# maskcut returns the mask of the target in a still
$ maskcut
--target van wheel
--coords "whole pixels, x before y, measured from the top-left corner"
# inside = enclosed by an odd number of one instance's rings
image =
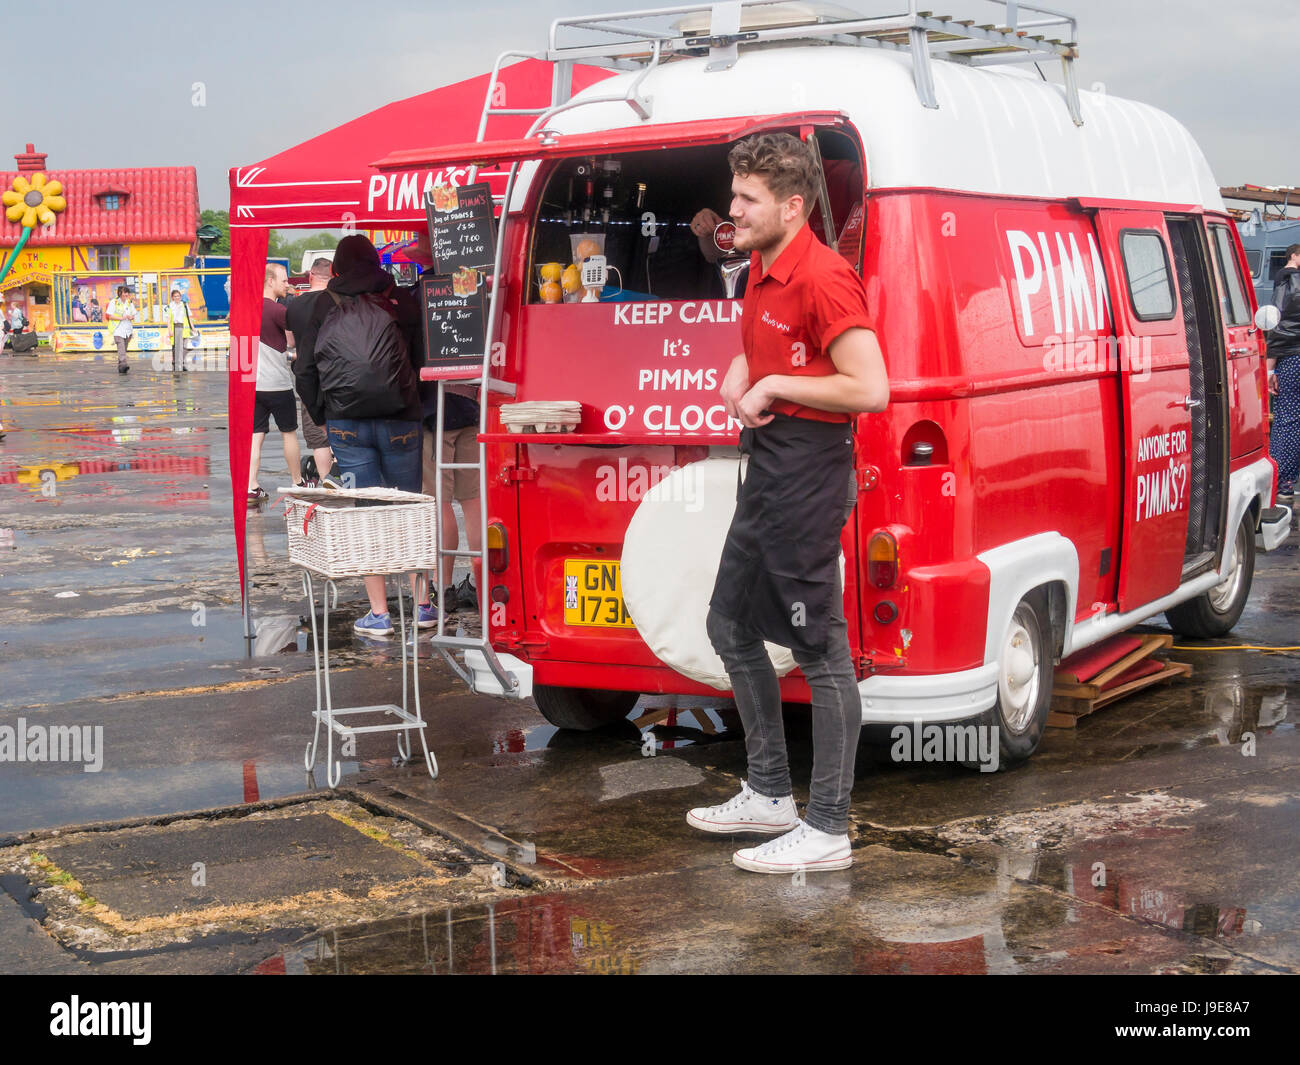
[[[639,692],[609,691],[554,686],[536,685],[532,694],[539,710],[548,722],[560,728],[587,731],[617,722],[627,717],[639,698]]]
[[[1193,599],[1165,610],[1165,616],[1172,629],[1180,635],[1195,638],[1211,638],[1225,635],[1235,626],[1244,608],[1252,585],[1255,562],[1255,543],[1252,517],[1248,510],[1237,530],[1223,579],[1219,584]]]
[[[997,700],[977,721],[978,725],[996,727],[999,743],[999,769],[1029,758],[1040,743],[1049,716],[1053,681],[1053,644],[1046,597],[1037,590],[1023,598],[1017,606],[1000,646]],[[979,762],[964,762],[968,768],[979,768]]]

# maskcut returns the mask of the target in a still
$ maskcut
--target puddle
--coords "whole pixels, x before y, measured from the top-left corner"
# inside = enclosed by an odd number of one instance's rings
[[[638,971],[639,961],[622,939],[618,928],[601,917],[599,902],[553,894],[436,910],[407,917],[329,930],[276,953],[251,970],[262,975],[337,975],[353,973],[499,974],[548,973],[631,975]]]
[[[300,759],[296,763],[217,761],[174,766],[130,766],[120,769],[111,768],[112,747],[109,735],[107,765],[101,772],[0,772],[0,834],[101,821],[113,821],[250,802],[301,793],[311,786]],[[357,771],[357,764],[344,762],[344,773]]]
[[[492,755],[512,755],[580,745],[591,746],[594,737],[622,740],[648,751],[647,743],[653,744],[655,751],[662,752],[723,741],[743,741],[743,730],[733,702],[726,699],[704,699],[692,696],[645,695],[641,698],[625,720],[592,733],[573,732],[545,723],[525,728],[512,727],[495,732],[491,739]]]
[[[1248,917],[1246,908],[1226,905],[1170,890],[1144,877],[1107,871],[1102,863],[1071,863],[1064,867],[1063,888],[1070,895],[1121,914],[1165,927],[1209,938],[1225,939],[1258,934],[1263,928],[1259,921]]]
[[[642,731],[643,739],[650,738],[658,751],[670,751],[687,747],[727,741],[743,741],[743,728],[733,702],[727,699],[692,696],[647,696],[637,704],[632,721]]]
[[[0,710],[10,710],[137,691],[152,691],[214,681],[210,671],[213,665],[230,664],[232,670],[250,666],[249,658],[240,656],[245,647],[242,616],[233,608],[206,610],[202,627],[190,624],[194,614],[190,609],[93,619],[69,618],[24,626],[8,633],[0,660]]]
[[[1118,706],[1111,722],[1097,725],[1100,737],[1133,744],[1121,761],[1171,753],[1217,747],[1238,747],[1244,755],[1252,755],[1274,735],[1294,733],[1296,723],[1289,719],[1289,688],[1283,683],[1248,682],[1240,676],[1211,677],[1207,668],[1207,677],[1186,691],[1152,696],[1143,713],[1127,718],[1120,716]]]

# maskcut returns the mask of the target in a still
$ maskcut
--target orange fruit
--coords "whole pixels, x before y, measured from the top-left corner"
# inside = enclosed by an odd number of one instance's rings
[[[578,292],[581,288],[580,272],[578,266],[571,264],[563,270],[562,279],[563,291],[570,294]]]
[[[547,281],[541,285],[540,290],[541,299],[545,303],[557,303],[561,302],[563,293],[561,285],[554,281]]]
[[[596,241],[591,239],[584,239],[576,244],[575,255],[575,261],[580,262],[587,257],[601,255],[602,251],[600,244]]]
[[[561,264],[557,262],[550,262],[542,265],[540,269],[540,275],[543,282],[559,282],[561,279],[563,268]]]

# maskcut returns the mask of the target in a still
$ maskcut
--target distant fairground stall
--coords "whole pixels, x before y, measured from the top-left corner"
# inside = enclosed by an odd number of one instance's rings
[[[15,158],[17,170],[0,172],[0,186],[5,192],[6,215],[0,221],[0,262],[9,268],[0,279],[0,302],[8,315],[16,306],[37,333],[47,337],[54,352],[114,351],[111,328],[104,320],[105,308],[124,284],[140,311],[128,350],[145,352],[171,348],[164,310],[174,289],[187,305],[193,334],[188,341],[190,349],[213,353],[228,350],[228,268],[206,269],[196,255],[199,212],[196,171],[192,166],[69,170],[47,170],[46,156],[29,143]]]

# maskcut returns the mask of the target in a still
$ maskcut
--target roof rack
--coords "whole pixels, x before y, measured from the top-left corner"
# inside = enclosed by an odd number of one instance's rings
[[[551,28],[546,60],[569,67],[576,62],[627,70],[643,70],[677,57],[709,57],[708,70],[727,69],[735,63],[741,48],[780,42],[808,42],[881,48],[911,53],[917,94],[924,107],[938,109],[930,61],[935,58],[975,66],[1058,59],[1062,62],[1068,110],[1076,125],[1083,125],[1073,64],[1077,54],[1077,20],[1069,14],[1018,0],[980,0],[982,12],[994,5],[1000,18],[995,23],[918,10],[918,0],[907,0],[908,11],[895,15],[871,16],[841,4],[784,0],[721,0],[712,3],[556,19]],[[638,112],[649,102],[637,97]],[[861,0],[849,0],[858,8]]]

